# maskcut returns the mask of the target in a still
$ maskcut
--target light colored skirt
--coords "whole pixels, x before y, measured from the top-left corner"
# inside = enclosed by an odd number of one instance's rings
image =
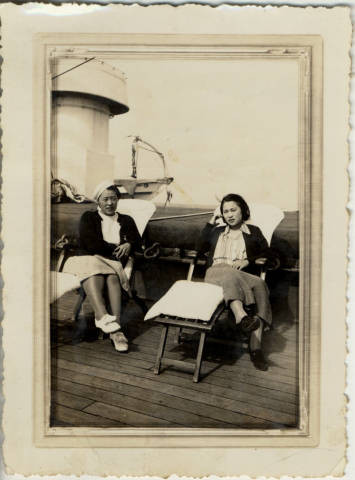
[[[257,276],[233,268],[229,265],[225,264],[218,264],[209,268],[206,273],[205,282],[221,286],[223,289],[224,298],[227,304],[234,300],[238,300],[247,306],[255,305],[256,312],[254,312],[270,326],[272,322],[271,306],[269,300],[269,290],[264,280]]]
[[[81,282],[92,276],[102,274],[116,274],[118,277],[122,288],[129,294],[131,294],[128,277],[120,261],[108,259],[99,255],[84,255],[82,256],[73,256],[68,258],[64,265],[63,270],[64,273],[69,273],[75,275],[79,280]]]

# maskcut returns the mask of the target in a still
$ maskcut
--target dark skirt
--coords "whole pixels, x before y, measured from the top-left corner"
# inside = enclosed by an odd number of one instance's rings
[[[269,290],[264,280],[257,276],[235,269],[231,266],[226,264],[218,264],[209,268],[206,273],[205,282],[223,287],[224,297],[227,304],[234,300],[238,300],[247,306],[255,306],[255,313],[269,325],[272,323],[272,317],[269,299]]]

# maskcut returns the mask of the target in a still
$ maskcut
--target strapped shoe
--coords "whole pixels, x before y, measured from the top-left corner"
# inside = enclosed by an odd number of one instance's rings
[[[248,315],[243,317],[240,323],[240,325],[241,329],[244,334],[249,334],[260,327],[260,321],[259,317],[255,316],[248,316]]]
[[[256,369],[263,371],[267,371],[269,366],[267,361],[264,356],[260,348],[255,350],[249,350],[250,358]]]
[[[99,320],[95,319],[95,323],[96,327],[101,329],[104,333],[112,333],[117,331],[121,328],[119,323],[117,321],[116,317],[108,314],[106,314]]]
[[[128,350],[128,341],[126,337],[123,333],[124,332],[118,331],[120,332],[111,333],[110,336],[111,341],[116,351],[121,352],[127,352]]]

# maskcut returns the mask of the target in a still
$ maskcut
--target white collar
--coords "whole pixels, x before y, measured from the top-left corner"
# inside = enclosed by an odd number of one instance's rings
[[[251,234],[250,230],[247,225],[247,224],[243,222],[241,225],[240,229],[239,229],[240,231],[249,235]],[[227,235],[231,230],[229,225],[227,225],[225,229],[224,234]]]
[[[102,220],[111,221],[117,221],[118,217],[118,212],[115,212],[115,214],[111,216],[110,216],[103,214],[99,206],[97,209],[98,213],[102,219]]]

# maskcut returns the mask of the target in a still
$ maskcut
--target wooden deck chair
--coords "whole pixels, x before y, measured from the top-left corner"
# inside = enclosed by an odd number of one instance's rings
[[[51,303],[58,299],[64,294],[72,290],[77,291],[79,296],[74,309],[73,316],[73,320],[77,322],[77,334],[79,335],[81,330],[83,330],[84,325],[79,324],[79,317],[86,295],[78,279],[73,275],[62,272],[65,262],[70,255],[75,255],[75,246],[71,245],[64,235],[56,242],[56,248],[60,253],[57,263],[56,271],[51,271]],[[123,214],[130,215],[134,220],[141,236],[142,236],[149,221],[156,209],[155,205],[149,201],[137,199],[121,199],[118,204],[118,211]],[[124,269],[132,288],[132,298],[140,307],[145,314],[147,309],[143,300],[139,298],[133,285],[135,272],[133,257],[129,257]]]
[[[198,382],[200,378],[200,373],[206,336],[213,328],[215,323],[225,307],[222,288],[202,282],[192,282],[193,270],[197,260],[197,254],[190,264],[186,281],[175,282],[171,288],[146,314],[145,321],[150,319],[163,326],[154,369],[154,374],[159,374],[162,365],[169,365],[193,371],[193,381]],[[165,349],[168,331],[170,327],[177,327],[177,335],[179,339],[182,328],[190,329],[200,332],[200,336],[196,362],[194,363],[163,358]],[[282,210],[275,206],[263,204],[249,204],[251,216],[247,223],[259,226],[270,246],[273,233],[284,217]],[[265,269],[266,259],[262,258],[257,261],[261,268],[261,277],[265,280]],[[224,220],[220,219],[220,225]]]

